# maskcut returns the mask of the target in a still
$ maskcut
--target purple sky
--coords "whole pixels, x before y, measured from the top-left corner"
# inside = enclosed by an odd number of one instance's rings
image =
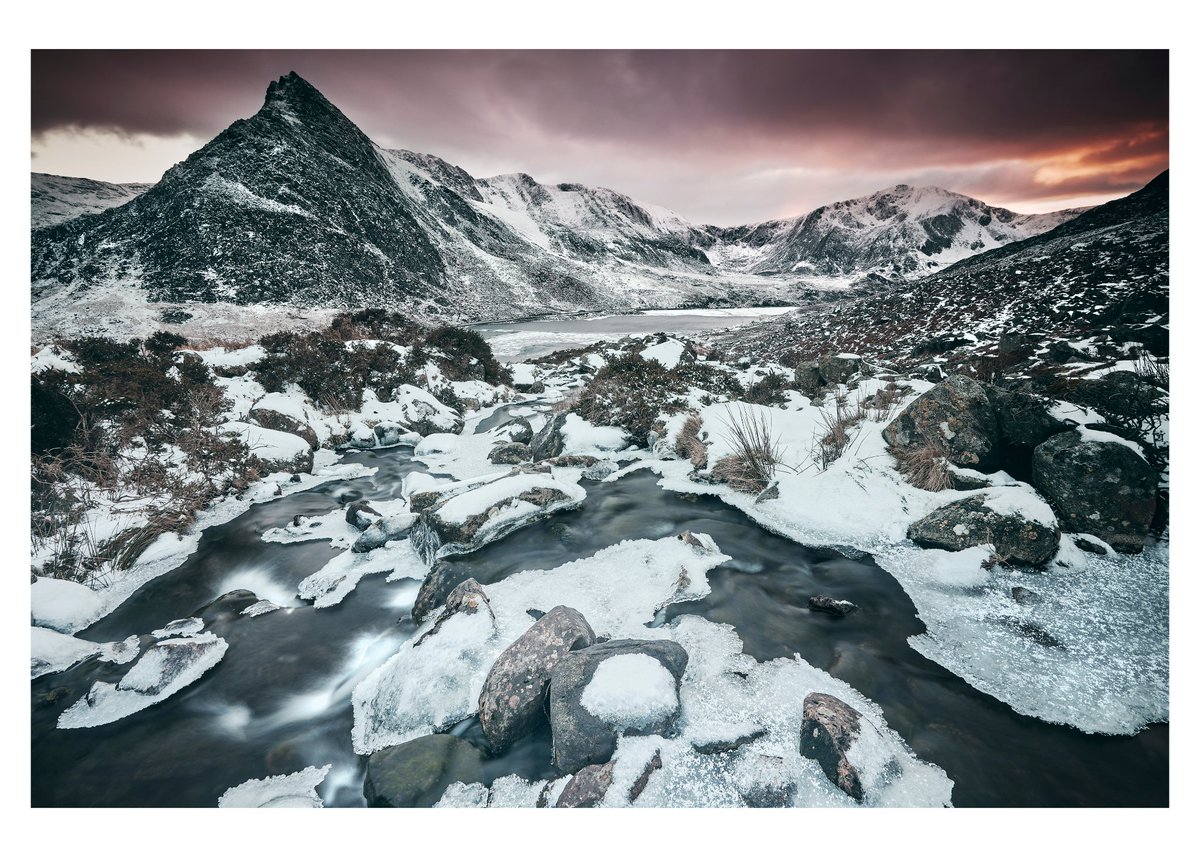
[[[523,170],[544,182],[576,181],[619,189],[640,201],[664,205],[695,221],[729,225],[798,214],[818,205],[896,184],[937,184],[1024,212],[1095,203],[1131,192],[1168,166],[1167,52],[1097,51],[804,51],[32,51],[32,169],[116,181],[151,181],[232,122],[260,108],[268,81],[293,69],[311,82],[379,144],[434,153],[480,176]]]

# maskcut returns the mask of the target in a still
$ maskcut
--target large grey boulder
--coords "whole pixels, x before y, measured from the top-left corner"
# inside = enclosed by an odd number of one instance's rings
[[[548,420],[539,432],[532,438],[530,445],[534,461],[539,461],[561,455],[565,447],[565,440],[562,434],[562,429],[566,421],[567,413],[559,413]]]
[[[443,605],[450,592],[468,577],[468,573],[452,563],[439,560],[434,562],[430,570],[426,575],[419,590],[411,612],[413,620],[421,622],[435,609]]]
[[[931,444],[952,464],[988,472],[998,467],[1000,433],[993,407],[983,386],[964,375],[954,375],[927,391],[906,407],[883,431],[884,438],[890,446],[902,449],[918,449]]]
[[[830,781],[853,799],[861,802],[865,796],[861,773],[848,759],[847,754],[859,737],[861,714],[838,698],[822,693],[810,693],[803,700],[800,753],[817,761]]]
[[[563,773],[575,772],[588,765],[605,763],[611,758],[619,735],[636,735],[665,734],[673,727],[678,716],[678,689],[688,662],[687,652],[676,642],[665,640],[612,640],[565,654],[550,674],[550,720],[553,738],[553,763]],[[657,661],[670,675],[674,692],[674,706],[647,705],[647,711],[653,712],[647,719],[634,722],[603,712],[599,715],[590,710],[584,696],[598,669],[609,659],[627,655],[642,655]],[[636,680],[625,689],[635,695],[642,689]]]
[[[1039,565],[1052,558],[1059,545],[1060,529],[1027,518],[1016,512],[1001,512],[989,507],[986,494],[964,498],[941,507],[909,526],[907,536],[921,546],[955,551],[982,544],[992,544],[999,556],[1019,564]]]
[[[313,450],[319,449],[320,444],[317,435],[311,426],[292,417],[269,408],[261,407],[252,407],[249,412],[248,418],[264,428],[285,432],[303,438]]]
[[[499,656],[489,672],[479,699],[479,717],[484,734],[495,753],[503,752],[517,740],[533,731],[545,718],[545,705],[551,671],[568,652],[595,644],[595,634],[585,618],[575,609],[558,605],[543,616]]]
[[[472,783],[484,780],[483,753],[465,740],[450,735],[435,734],[420,737],[414,740],[375,752],[368,757],[363,792],[369,807],[432,807],[450,785],[455,782]]]
[[[817,363],[821,377],[826,384],[837,384],[847,382],[862,369],[862,360],[858,355],[842,354],[826,355],[819,358]]]
[[[1051,501],[1067,530],[1097,536],[1119,551],[1134,553],[1141,552],[1155,513],[1157,502],[1158,474],[1136,451],[1119,438],[1090,431],[1086,440],[1077,430],[1052,437],[1033,451],[1033,484]],[[1112,437],[1112,441],[1098,440],[1097,437]]]

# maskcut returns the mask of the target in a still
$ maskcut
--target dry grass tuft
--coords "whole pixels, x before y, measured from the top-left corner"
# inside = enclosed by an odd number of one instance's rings
[[[707,467],[708,455],[707,445],[700,439],[699,434],[703,424],[703,420],[698,412],[691,412],[678,434],[675,445],[675,451],[680,457],[690,461],[695,469],[701,470]]]
[[[736,490],[746,493],[758,493],[765,489],[774,477],[781,464],[782,451],[772,432],[767,416],[750,408],[742,408],[723,421],[728,433],[726,437],[734,452],[718,460],[711,470],[714,478],[728,484]]]
[[[892,447],[888,449],[897,461],[897,469],[913,486],[929,491],[941,491],[952,487],[951,472],[943,450],[933,441],[927,440],[919,447]]]

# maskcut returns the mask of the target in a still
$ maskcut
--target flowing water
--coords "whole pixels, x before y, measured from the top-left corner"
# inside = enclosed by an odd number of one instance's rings
[[[38,806],[214,806],[223,791],[246,780],[333,763],[319,791],[327,806],[361,806],[364,763],[351,749],[351,690],[364,675],[388,657],[415,628],[408,616],[419,583],[368,576],[339,606],[318,610],[295,599],[296,585],[335,555],[325,541],[286,545],[262,542],[262,532],[302,515],[321,515],[352,500],[394,498],[404,474],[420,467],[405,450],[349,454],[346,460],[380,468],[374,476],[333,483],[253,507],[241,517],[205,532],[195,553],[177,569],[144,585],[130,600],[78,636],[101,642],[149,632],[174,619],[196,614],[230,646],[222,662],[189,687],[160,703],[108,726],[71,730],[56,729],[57,716],[98,680],[116,681],[128,667],[91,661],[32,682],[32,802]],[[453,562],[461,575],[491,583],[526,568],[550,568],[592,553],[622,539],[663,537],[686,529],[710,534],[731,560],[709,574],[713,592],[702,601],[673,605],[657,622],[688,612],[735,626],[752,656],[766,659],[797,654],[854,686],[881,706],[889,723],[921,758],[941,766],[955,782],[953,800],[957,806],[1167,805],[1169,726],[1157,724],[1130,738],[1097,737],[1020,715],[913,651],[905,639],[924,630],[911,602],[894,579],[869,560],[809,549],[765,532],[739,512],[714,499],[663,492],[648,471],[637,471],[612,484],[589,483],[584,507],[538,523]],[[542,730],[486,765],[488,781],[513,772],[530,779],[551,777],[549,730]],[[862,608],[844,619],[807,611],[805,604],[813,593],[849,599]],[[248,600],[216,599],[241,588],[288,607],[254,618],[239,615]],[[454,733],[483,745],[477,719],[458,724]]]

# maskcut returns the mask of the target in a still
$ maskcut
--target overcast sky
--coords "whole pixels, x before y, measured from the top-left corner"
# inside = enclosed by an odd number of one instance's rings
[[[1167,52],[1090,51],[1032,52],[1010,51],[802,51],[391,51],[34,51],[32,62],[32,170],[116,181],[152,181],[234,121],[259,109],[269,81],[295,69],[381,145],[434,153],[480,177],[521,170],[546,183],[572,181],[615,188],[641,201],[663,205],[694,221],[729,226],[802,213],[817,206],[899,183],[939,185],[1026,213],[1096,203],[1132,192],[1168,166]]]

